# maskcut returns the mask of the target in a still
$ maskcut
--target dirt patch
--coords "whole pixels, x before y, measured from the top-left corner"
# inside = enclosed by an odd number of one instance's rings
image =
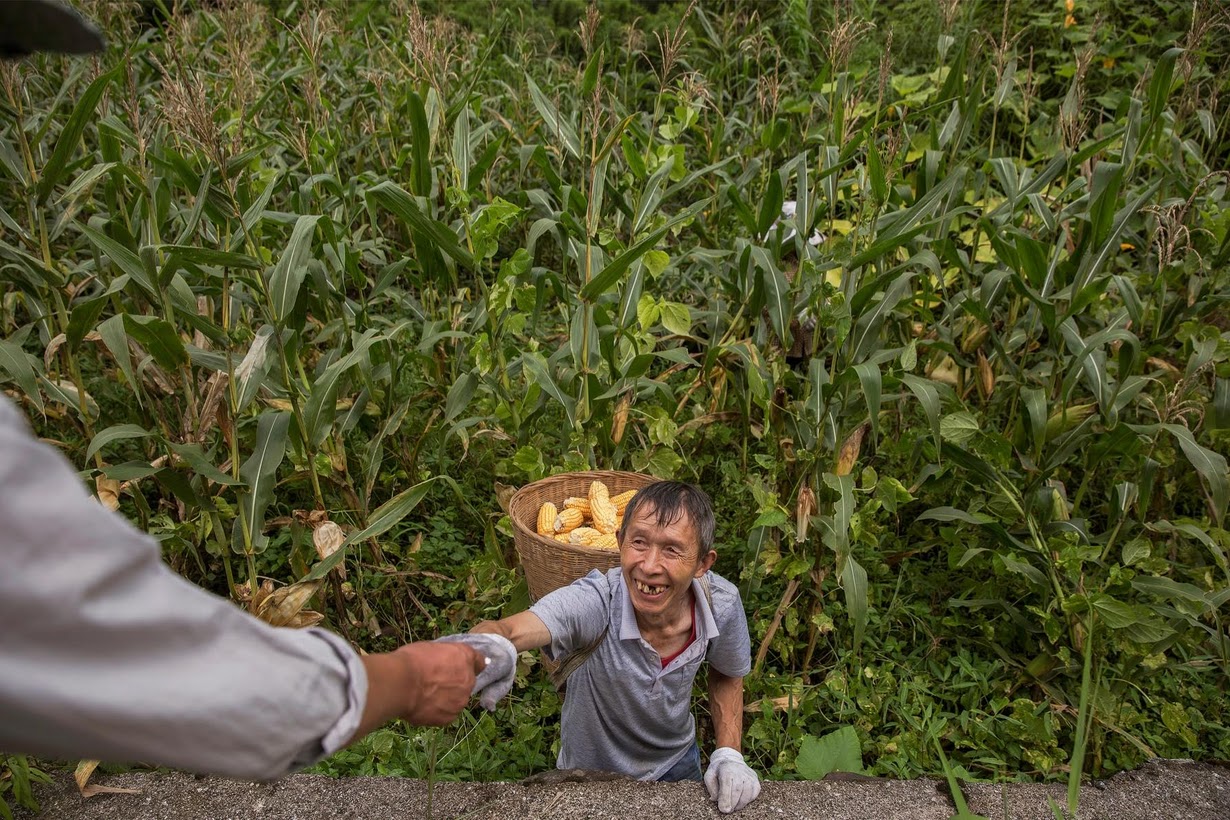
[[[139,772],[95,777],[98,784],[143,789],[139,795],[106,795],[82,800],[66,774],[36,792],[42,808],[38,814],[18,813],[17,818],[100,820],[182,820],[188,818],[228,818],[232,820],[321,820],[336,818],[409,818],[499,820],[506,818],[664,818],[722,818],[699,784],[620,781],[526,785],[511,783],[436,783],[430,792],[425,781],[396,778],[331,778],[315,775],[294,775],[273,784],[252,784],[186,775]],[[1082,788],[1080,811],[1081,820],[1153,820],[1159,818],[1222,820],[1230,816],[1230,768],[1184,761],[1155,761],[1141,768]],[[947,820],[955,813],[944,786],[934,780],[864,782],[765,782],[760,798],[738,815],[742,820],[904,818]],[[966,786],[965,792],[972,811],[997,820],[1054,820],[1047,798],[1066,806],[1066,788],[1061,785],[1018,784]]]

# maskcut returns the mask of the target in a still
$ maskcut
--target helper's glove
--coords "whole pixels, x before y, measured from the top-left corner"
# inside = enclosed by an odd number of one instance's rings
[[[740,810],[756,799],[760,792],[760,780],[755,771],[745,763],[742,755],[731,747],[719,747],[711,754],[709,765],[704,776],[704,781],[711,800],[717,801],[718,810],[725,814]]]
[[[494,711],[498,702],[508,694],[513,687],[518,653],[512,643],[501,635],[489,633],[477,634],[466,633],[446,636],[437,639],[438,642],[457,642],[466,644],[485,657],[487,662],[486,668],[478,674],[472,693],[478,695],[481,705],[489,711]]]

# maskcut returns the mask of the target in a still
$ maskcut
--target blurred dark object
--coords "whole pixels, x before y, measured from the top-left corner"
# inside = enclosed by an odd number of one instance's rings
[[[70,54],[86,54],[101,51],[105,44],[102,34],[97,28],[69,6],[55,0],[0,0],[0,58],[19,58],[38,52],[54,52]]]

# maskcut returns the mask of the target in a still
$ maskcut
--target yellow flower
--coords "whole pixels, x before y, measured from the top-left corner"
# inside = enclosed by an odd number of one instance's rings
[[[1075,6],[1075,0],[1065,0],[1065,10],[1070,16],[1074,10]]]
[[[1076,21],[1074,15],[1070,14],[1066,14],[1064,21],[1064,29],[1069,28],[1075,25]]]
[[[1116,59],[1113,57],[1105,57],[1102,61],[1102,67],[1105,69],[1113,69],[1116,64]]]

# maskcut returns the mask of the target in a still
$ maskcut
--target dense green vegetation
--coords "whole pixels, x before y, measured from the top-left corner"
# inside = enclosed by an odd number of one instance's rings
[[[768,778],[821,775],[830,756],[856,743],[867,772],[904,777],[950,769],[967,778],[1079,778],[1133,766],[1148,756],[1230,758],[1226,449],[1230,440],[1230,195],[1227,188],[1229,21],[1216,3],[956,2],[611,3],[593,11],[580,2],[270,3],[85,4],[111,36],[102,59],[39,58],[0,68],[0,385],[111,504],[157,538],[177,571],[279,623],[323,621],[368,649],[449,632],[526,605],[508,524],[497,503],[509,487],[572,468],[632,469],[701,483],[719,507],[719,570],[741,587],[757,652],[747,688],[746,752]],[[494,716],[475,711],[446,731],[389,728],[322,764],[319,771],[510,779],[553,765],[559,702],[529,654],[523,684]],[[322,563],[312,539],[326,519],[344,528],[346,546]]]

